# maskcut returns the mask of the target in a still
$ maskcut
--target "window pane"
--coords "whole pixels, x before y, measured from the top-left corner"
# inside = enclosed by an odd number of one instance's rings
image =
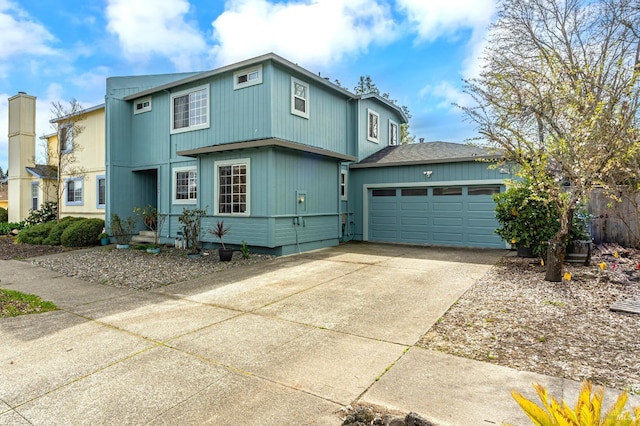
[[[500,187],[498,186],[479,186],[475,187],[468,187],[468,195],[472,196],[473,195],[491,195],[495,194],[500,193]]]
[[[197,171],[184,171],[182,172],[176,172],[176,185],[175,183],[176,190],[176,194],[175,196],[176,200],[193,200],[197,199]]]
[[[428,195],[426,186],[425,188],[406,188],[401,190],[401,195],[404,196],[426,196]]]
[[[441,187],[437,188],[433,188],[433,195],[436,196],[451,196],[462,195],[462,187]]]
[[[246,165],[242,164],[238,165],[218,166],[218,213],[246,213],[246,208],[247,192]]]
[[[372,190],[372,196],[375,197],[379,197],[396,196],[396,190],[394,189],[376,189]]]
[[[378,116],[374,114],[369,114],[369,137],[375,139],[379,138],[378,137]]]
[[[295,96],[295,100],[294,105],[295,109],[302,112],[306,112],[306,101],[303,99],[296,97]]]
[[[174,128],[177,129],[187,127],[189,124],[189,94],[184,96],[174,98],[174,115],[173,119],[174,123]]]
[[[98,205],[102,205],[106,204],[106,179],[99,179],[98,182]]]

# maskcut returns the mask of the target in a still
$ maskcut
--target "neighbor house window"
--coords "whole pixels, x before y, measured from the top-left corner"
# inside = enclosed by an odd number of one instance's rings
[[[309,118],[309,86],[305,83],[292,77],[291,80],[291,113],[305,118]]]
[[[96,206],[98,209],[102,209],[106,207],[106,178],[103,174],[96,177]]]
[[[173,202],[176,204],[194,204],[197,200],[197,171],[196,167],[189,166],[191,167],[177,167],[173,169]]]
[[[209,84],[192,89],[176,93],[171,95],[171,132],[176,133],[207,128],[209,127]]]
[[[39,204],[39,186],[37,182],[32,182],[31,185],[31,210],[38,210]]]
[[[215,163],[217,196],[216,201],[215,211],[220,214],[249,215],[250,211],[249,207],[250,187],[250,161],[247,157],[246,159],[219,161]]]
[[[234,90],[235,90],[263,83],[262,82],[262,64],[254,67],[235,72],[233,75],[234,83]]]
[[[78,205],[83,205],[83,178],[71,178],[66,180],[65,186],[66,188],[66,200],[65,204],[69,206]]]
[[[398,145],[398,131],[399,129],[398,124],[390,120],[389,123],[389,145],[392,146]]]
[[[340,195],[342,200],[346,200],[347,198],[347,172],[345,171],[341,171],[340,178]]]
[[[138,114],[146,112],[151,111],[151,97],[146,97],[136,100],[134,103],[134,114]]]
[[[367,139],[372,142],[378,143],[379,127],[379,115],[377,112],[368,109],[368,126]]]
[[[65,124],[61,124],[59,129],[60,147],[61,153],[68,153],[73,151],[74,143],[74,127],[73,123],[69,123]]]

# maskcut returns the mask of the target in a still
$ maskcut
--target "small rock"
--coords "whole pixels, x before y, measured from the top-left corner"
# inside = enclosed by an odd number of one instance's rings
[[[435,425],[418,414],[413,412],[410,412],[405,418],[405,425],[408,426],[435,426]]]

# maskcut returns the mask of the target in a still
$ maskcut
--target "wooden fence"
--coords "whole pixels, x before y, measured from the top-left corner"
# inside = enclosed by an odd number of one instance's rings
[[[621,202],[617,202],[608,197],[601,190],[593,190],[590,197],[588,210],[592,217],[591,224],[591,234],[596,244],[607,243],[617,243],[624,247],[640,248],[640,193],[619,192]]]

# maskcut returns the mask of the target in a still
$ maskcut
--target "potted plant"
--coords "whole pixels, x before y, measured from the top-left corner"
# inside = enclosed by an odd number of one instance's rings
[[[226,249],[223,240],[223,236],[229,232],[230,226],[224,227],[224,221],[217,221],[216,226],[212,229],[209,230],[209,232],[219,238],[222,248],[218,249],[220,261],[231,261],[233,254],[233,249]]]
[[[105,228],[103,228],[102,232],[98,235],[98,239],[100,240],[102,246],[105,246],[109,244],[109,237],[107,233]]]
[[[167,214],[159,213],[156,208],[149,204],[143,208],[138,207],[134,208],[133,212],[138,215],[145,226],[153,233],[154,242],[152,248],[147,248],[147,253],[158,254],[160,250],[159,238],[162,227],[168,216]]]
[[[136,220],[131,217],[127,217],[126,219],[122,220],[119,215],[115,213],[111,215],[110,226],[110,231],[113,236],[116,240],[117,246],[115,246],[119,249],[124,249],[128,248],[131,241],[136,224]]]
[[[187,252],[187,257],[196,258],[200,256],[199,236],[201,220],[206,213],[204,209],[183,209],[182,214],[178,217],[178,221],[183,224],[183,234]]]

